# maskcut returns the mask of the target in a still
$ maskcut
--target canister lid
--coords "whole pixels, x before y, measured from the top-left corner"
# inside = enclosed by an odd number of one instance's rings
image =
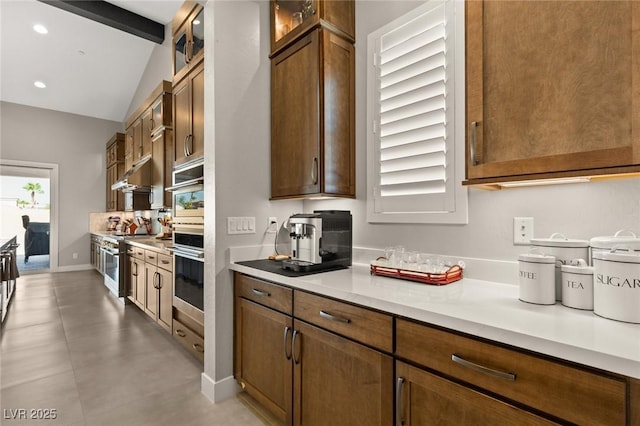
[[[548,238],[532,238],[530,241],[532,245],[539,246],[553,247],[576,248],[584,248],[589,247],[589,240],[570,239],[560,233],[554,233]]]
[[[591,238],[590,243],[592,248],[603,249],[612,249],[618,247],[623,246],[635,251],[640,251],[640,238],[637,237],[635,233],[627,230],[619,230],[612,236],[600,236]]]
[[[592,275],[594,270],[593,267],[589,266],[564,265],[563,265],[561,267],[561,271],[564,272],[585,275]]]
[[[555,256],[551,256],[538,253],[528,253],[519,255],[518,260],[520,261],[532,263],[550,264],[554,264],[556,260]]]
[[[640,264],[640,252],[627,250],[615,249],[611,251],[605,251],[593,253],[592,257],[597,260],[610,261],[614,262],[629,263]]]

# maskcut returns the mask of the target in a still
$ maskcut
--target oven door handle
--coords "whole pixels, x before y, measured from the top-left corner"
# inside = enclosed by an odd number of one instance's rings
[[[118,256],[118,253],[113,251],[112,250],[112,249],[105,247],[100,247],[100,251],[113,256]]]
[[[201,262],[204,262],[204,252],[196,251],[190,251],[182,249],[178,249],[174,247],[170,247],[166,249],[171,252],[173,255],[182,257]]]

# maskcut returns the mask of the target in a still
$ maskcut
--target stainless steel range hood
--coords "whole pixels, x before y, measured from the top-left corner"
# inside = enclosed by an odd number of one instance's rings
[[[152,156],[148,155],[135,162],[132,167],[120,177],[116,183],[112,184],[111,188],[112,190],[133,191],[140,188],[149,188],[151,185],[151,162]]]

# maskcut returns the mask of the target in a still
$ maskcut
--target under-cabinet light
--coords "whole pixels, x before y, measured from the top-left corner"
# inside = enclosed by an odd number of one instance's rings
[[[46,84],[44,82],[40,81],[35,81],[34,84],[35,87],[43,89],[44,88],[46,88]]]
[[[499,186],[506,188],[520,187],[535,186],[541,186],[563,184],[579,183],[583,183],[590,182],[591,179],[588,177],[579,177],[575,178],[562,178],[548,179],[530,180],[524,181],[508,182],[498,183]]]

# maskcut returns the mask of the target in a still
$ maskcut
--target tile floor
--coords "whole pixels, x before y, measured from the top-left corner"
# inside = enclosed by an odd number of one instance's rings
[[[0,370],[0,425],[67,425],[71,426],[130,425],[174,426],[179,425],[262,425],[267,423],[237,397],[213,405],[200,391],[201,366],[170,336],[134,305],[122,306],[110,295],[102,283],[102,278],[95,270],[64,273],[27,275],[19,278],[15,296],[1,331]],[[56,419],[37,421],[29,418],[32,409],[55,410]],[[27,419],[15,419],[23,414],[22,408]]]

